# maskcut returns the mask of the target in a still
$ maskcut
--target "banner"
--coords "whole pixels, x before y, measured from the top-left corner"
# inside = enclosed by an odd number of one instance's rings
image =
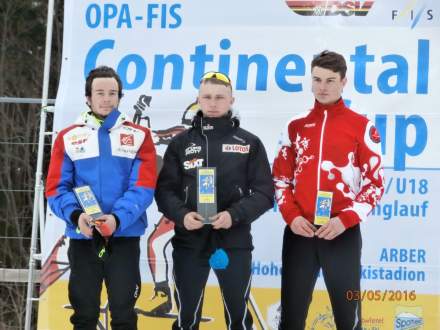
[[[440,257],[438,241],[440,205],[438,198],[440,191],[440,129],[440,99],[434,94],[440,90],[440,2],[432,0],[318,1],[282,0],[260,1],[203,0],[159,1],[65,1],[63,60],[53,128],[57,132],[73,122],[86,107],[84,93],[85,78],[90,70],[99,65],[113,66],[122,78],[124,89],[120,109],[142,124],[151,128],[158,155],[162,157],[171,138],[187,127],[197,107],[194,103],[202,73],[213,69],[230,74],[236,100],[233,109],[241,117],[241,126],[262,138],[271,162],[276,154],[281,130],[293,116],[312,108],[314,100],[311,91],[310,63],[314,55],[327,48],[343,54],[348,64],[347,83],[343,95],[345,102],[353,109],[371,119],[381,134],[386,183],[384,197],[361,228],[363,237],[361,292],[347,292],[347,299],[362,300],[363,329],[440,329]],[[139,329],[169,329],[176,316],[176,308],[172,293],[170,240],[173,234],[173,224],[162,217],[154,204],[147,210],[149,226],[142,240],[141,267],[143,286],[137,305]],[[250,306],[257,329],[276,329],[279,318],[282,232],[285,224],[275,206],[253,224],[253,274]],[[71,312],[67,294],[69,267],[66,255],[68,240],[63,237],[64,223],[53,216],[49,210],[45,229],[44,260],[38,322],[38,329],[68,329]],[[325,285],[320,274],[307,321],[306,329],[336,329]],[[225,323],[217,281],[211,271],[202,314],[203,329],[225,329]],[[104,289],[99,329],[109,329],[109,312]]]

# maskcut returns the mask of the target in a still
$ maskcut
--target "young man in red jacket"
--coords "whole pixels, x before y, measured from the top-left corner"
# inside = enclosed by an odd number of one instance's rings
[[[279,329],[291,330],[304,329],[313,290],[320,268],[329,293],[337,329],[361,329],[361,301],[347,300],[347,292],[359,292],[361,268],[361,235],[359,223],[365,220],[383,194],[383,170],[381,164],[380,137],[376,129],[368,119],[346,107],[341,97],[346,81],[346,62],[342,55],[324,50],[312,62],[312,91],[316,100],[313,109],[297,116],[289,122],[283,135],[282,145],[274,162],[273,171],[277,202],[281,213],[287,225],[284,233],[282,257],[283,266],[281,300],[281,317]]]

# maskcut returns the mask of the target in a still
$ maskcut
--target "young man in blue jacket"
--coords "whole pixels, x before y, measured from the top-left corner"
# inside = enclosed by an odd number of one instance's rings
[[[69,280],[69,299],[74,311],[70,319],[75,329],[96,329],[99,316],[101,288],[104,280],[107,289],[112,329],[137,329],[137,316],[134,310],[135,303],[140,294],[141,284],[139,265],[140,250],[139,239],[144,233],[147,225],[146,210],[153,200],[156,177],[156,161],[155,150],[149,129],[130,122],[126,115],[117,110],[122,94],[122,83],[116,72],[111,68],[103,66],[91,71],[86,80],[85,93],[89,109],[80,115],[76,122],[59,133],[54,143],[47,180],[47,198],[52,212],[66,223],[65,233],[70,239],[68,255],[71,270]],[[99,204],[103,214],[96,220],[84,212],[74,193],[74,188],[89,185]]]
[[[173,272],[175,284],[175,297],[178,308],[178,318],[173,325],[173,329],[198,329],[200,323],[204,292],[210,269],[213,268],[218,279],[224,303],[224,313],[228,329],[253,329],[252,318],[247,306],[251,283],[251,252],[252,248],[251,223],[272,207],[274,190],[271,180],[270,168],[264,147],[259,138],[239,126],[239,120],[230,112],[233,101],[231,82],[227,76],[219,72],[208,72],[202,77],[198,98],[198,104],[201,109],[193,119],[192,127],[173,138],[165,153],[163,166],[160,173],[155,197],[160,211],[169,219],[175,223],[175,234],[172,240],[173,248]],[[216,181],[216,209],[209,218],[197,207],[200,195],[212,190],[207,188],[210,181]],[[215,168],[216,174],[208,180],[210,175],[197,177],[197,169],[210,172],[208,168]],[[209,220],[211,224],[203,224],[203,220]]]

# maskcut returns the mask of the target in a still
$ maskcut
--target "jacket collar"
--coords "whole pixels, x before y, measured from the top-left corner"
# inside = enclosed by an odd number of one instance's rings
[[[339,113],[340,113],[347,108],[344,103],[343,99],[341,97],[338,101],[332,104],[325,104],[327,105],[322,104],[315,99],[315,102],[314,107],[311,111],[318,114],[323,114],[324,110],[325,112],[326,110],[328,115],[335,115]]]
[[[237,117],[233,117],[230,110],[225,116],[218,118],[214,118],[204,117],[202,111],[198,111],[194,117],[192,123],[192,125],[195,129],[200,130],[205,134],[210,135],[222,135],[227,133],[236,127],[239,127],[239,121]]]
[[[92,114],[90,110],[83,112],[76,121],[75,123],[80,125],[84,125],[98,130],[101,126],[105,129],[110,130],[114,129],[122,125],[124,122],[129,121],[127,115],[121,112],[116,108],[101,122]]]

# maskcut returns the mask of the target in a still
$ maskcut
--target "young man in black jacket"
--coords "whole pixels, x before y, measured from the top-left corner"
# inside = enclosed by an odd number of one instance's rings
[[[179,312],[178,318],[173,325],[173,329],[198,329],[203,303],[204,289],[212,266],[218,279],[224,302],[224,311],[228,329],[252,329],[252,318],[247,306],[250,289],[252,251],[251,223],[272,206],[274,190],[272,185],[270,168],[264,146],[258,137],[239,127],[239,120],[232,115],[231,108],[234,101],[230,78],[219,72],[208,72],[202,77],[198,97],[198,103],[201,109],[193,119],[192,128],[178,135],[171,141],[165,154],[163,166],[159,176],[155,196],[160,211],[168,218],[175,222],[175,235],[172,239],[175,289],[175,297]],[[197,198],[202,189],[198,184],[197,170],[206,167],[215,168],[216,194],[217,213],[206,219],[197,212],[198,203]],[[204,220],[210,220],[211,224],[203,224]]]

